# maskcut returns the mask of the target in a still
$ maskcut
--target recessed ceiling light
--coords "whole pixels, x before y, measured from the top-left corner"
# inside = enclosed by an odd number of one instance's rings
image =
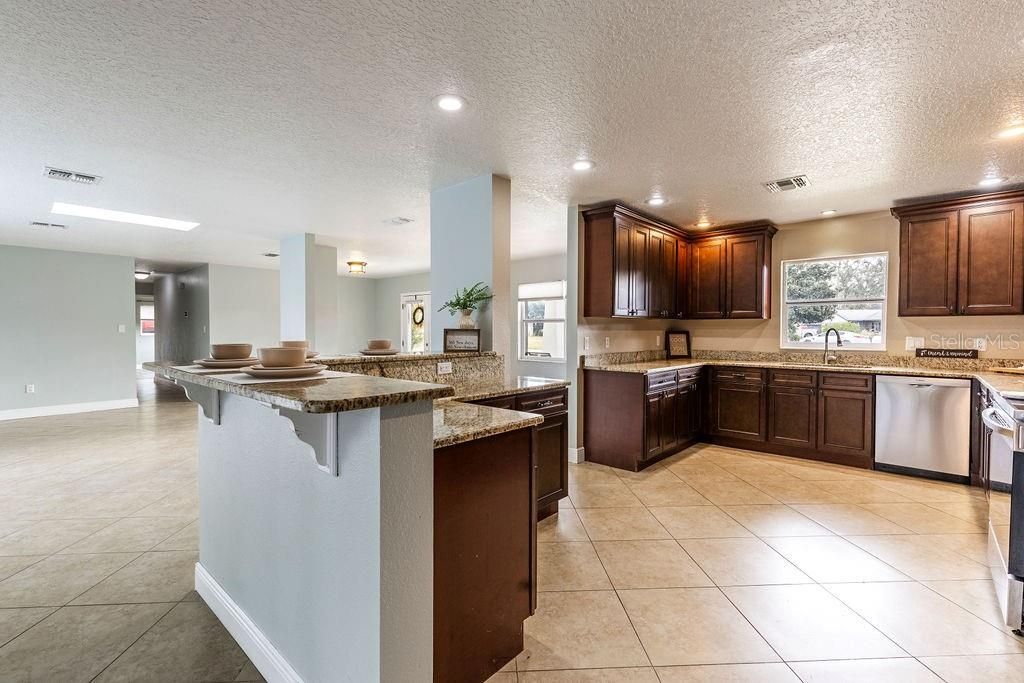
[[[54,202],[51,209],[51,213],[62,215],[67,215],[147,226],[164,228],[182,231],[193,230],[200,223],[158,217],[99,208],[58,202]]]
[[[463,109],[466,105],[466,100],[458,95],[448,94],[440,95],[434,98],[434,103],[437,108],[447,112],[454,112]]]
[[[1005,139],[1018,137],[1024,134],[1024,124],[1019,124],[1004,129],[996,133],[993,137],[1001,139]]]
[[[347,264],[350,274],[355,274],[362,275],[366,273],[367,262],[363,261],[348,261]]]
[[[648,205],[655,206],[660,206],[665,204],[667,200],[662,196],[658,195],[654,195],[647,199],[646,202]]]
[[[696,222],[696,227],[705,228],[711,226],[711,221],[707,218],[701,218]]]
[[[594,168],[595,164],[594,162],[586,159],[581,159],[575,161],[572,165],[573,170],[578,171],[586,171],[590,170]]]
[[[829,210],[825,210],[821,211],[821,215],[824,216],[831,216],[836,214],[838,210],[830,209]]]
[[[145,280],[149,278],[153,273],[146,271],[135,271],[134,276],[136,280]]]
[[[1004,183],[1007,179],[1004,177],[991,176],[985,178],[981,180],[978,184],[983,187],[988,187],[998,185]]]

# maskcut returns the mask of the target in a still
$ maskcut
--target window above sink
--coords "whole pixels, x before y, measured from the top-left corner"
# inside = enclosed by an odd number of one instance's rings
[[[790,349],[824,349],[825,333],[834,328],[842,340],[844,350],[885,350],[888,267],[888,255],[883,252],[835,257],[794,260],[783,260],[782,265],[782,290],[780,347]]]

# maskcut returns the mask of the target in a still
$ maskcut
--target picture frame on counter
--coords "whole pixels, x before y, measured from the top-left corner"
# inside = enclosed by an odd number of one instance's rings
[[[480,352],[481,348],[481,344],[480,329],[448,328],[443,329],[443,350],[445,353],[456,352]]]
[[[690,335],[688,331],[667,331],[665,336],[667,356],[668,359],[691,358],[691,354]]]

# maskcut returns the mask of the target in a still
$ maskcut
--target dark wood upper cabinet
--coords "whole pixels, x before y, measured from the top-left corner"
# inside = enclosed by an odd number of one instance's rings
[[[726,273],[725,316],[731,318],[767,318],[766,313],[770,307],[770,284],[767,279],[767,262],[770,258],[770,242],[764,232],[732,237],[726,237]]]
[[[995,315],[1024,313],[1024,192],[1012,191],[895,208],[891,211],[900,221],[899,315],[904,316]]]
[[[689,291],[688,317],[696,319],[709,318],[722,318],[726,315],[724,298],[726,283],[726,242],[724,238],[694,240],[690,246]]]
[[[698,233],[682,230],[619,205],[606,205],[584,211],[584,233],[583,296],[585,317],[718,318],[767,318],[770,314],[770,289],[771,239],[777,228],[766,221],[722,227]]]

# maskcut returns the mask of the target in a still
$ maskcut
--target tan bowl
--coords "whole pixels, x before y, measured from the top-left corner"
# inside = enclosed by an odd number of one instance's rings
[[[226,360],[245,359],[250,357],[252,350],[252,344],[232,343],[226,344],[211,344],[211,355],[213,359],[220,360]]]
[[[268,368],[293,367],[297,367],[305,364],[305,348],[301,347],[267,347],[257,349],[257,354],[261,365]]]
[[[383,350],[390,349],[392,345],[390,339],[372,339],[367,341],[367,348],[371,350]]]
[[[281,347],[290,348],[298,348],[309,349],[309,342],[304,340],[300,341],[298,339],[294,341],[280,341]]]

